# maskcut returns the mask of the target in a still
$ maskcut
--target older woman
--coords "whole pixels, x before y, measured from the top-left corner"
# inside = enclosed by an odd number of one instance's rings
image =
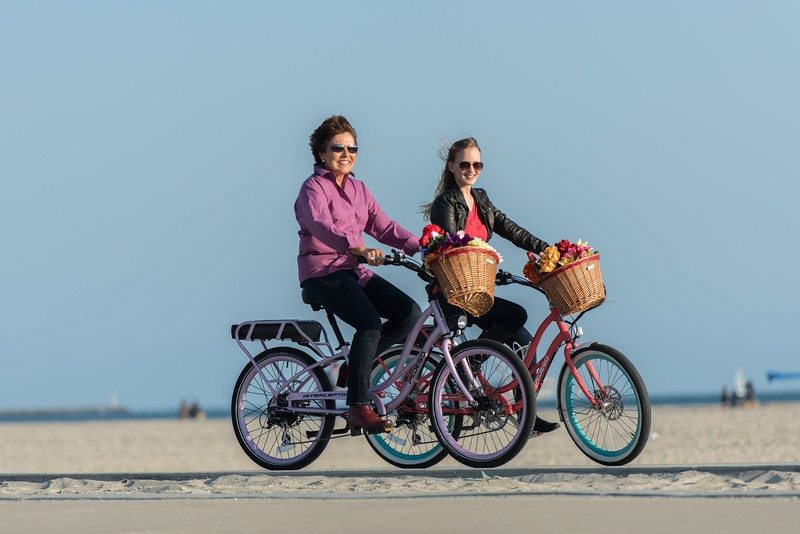
[[[364,183],[356,179],[353,173],[358,151],[355,130],[344,116],[332,116],[324,121],[310,136],[310,148],[315,161],[312,175],[303,182],[294,207],[300,236],[298,263],[300,285],[327,309],[356,329],[349,355],[349,362],[347,403],[350,407],[347,417],[351,429],[362,429],[368,432],[384,431],[392,426],[390,421],[381,419],[370,407],[368,395],[369,377],[375,356],[393,344],[405,338],[421,314],[420,308],[409,296],[357,261],[357,256],[365,257],[370,265],[378,265],[383,254],[380,249],[365,246],[362,233],[366,233],[385,245],[401,249],[412,256],[418,249],[418,237],[387,216]]]
[[[517,224],[493,205],[484,189],[474,187],[484,166],[481,157],[481,151],[476,140],[471,137],[454,142],[449,149],[433,202],[424,208],[424,213],[431,221],[449,233],[463,231],[467,234],[487,241],[496,233],[524,250],[539,253],[549,245]],[[468,324],[478,326],[483,330],[480,336],[510,345],[514,343],[524,346],[531,342],[532,336],[524,327],[528,315],[522,306],[496,296],[492,308],[482,316],[476,317],[467,313]],[[559,428],[559,424],[545,421],[537,417],[533,433],[545,433]],[[444,312],[448,316],[463,312],[443,301]]]

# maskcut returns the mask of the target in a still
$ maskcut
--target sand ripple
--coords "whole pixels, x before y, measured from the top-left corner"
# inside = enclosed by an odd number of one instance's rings
[[[215,498],[231,497],[292,498],[332,497],[337,498],[456,496],[534,494],[712,496],[800,496],[800,465],[765,469],[732,466],[723,468],[718,466],[705,469],[634,469],[565,471],[551,470],[544,472],[515,470],[509,475],[487,474],[481,471],[466,470],[443,472],[436,476],[426,476],[424,471],[413,475],[362,472],[337,475],[220,474],[197,478],[176,474],[167,479],[111,477],[85,478],[58,477],[43,481],[7,480],[0,483],[0,499],[83,498],[178,498],[182,497]]]

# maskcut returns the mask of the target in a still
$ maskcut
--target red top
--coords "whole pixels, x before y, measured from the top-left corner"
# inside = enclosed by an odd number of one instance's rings
[[[485,241],[488,239],[488,232],[486,227],[482,222],[479,216],[476,204],[474,202],[473,206],[468,215],[464,232],[471,237],[477,237]]]

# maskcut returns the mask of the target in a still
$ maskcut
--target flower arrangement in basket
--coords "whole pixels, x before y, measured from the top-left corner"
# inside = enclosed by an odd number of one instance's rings
[[[566,315],[580,312],[597,305],[605,299],[605,289],[600,268],[600,255],[586,243],[578,239],[576,244],[564,239],[546,249],[537,257],[529,251],[528,256],[529,260],[523,269],[524,276],[541,289],[560,313]]]
[[[462,231],[454,233],[448,233],[435,224],[429,224],[423,228],[422,236],[419,241],[425,265],[433,272],[447,301],[451,304],[461,308],[474,316],[481,316],[492,307],[494,299],[494,285],[497,266],[502,260],[499,254],[482,239],[469,236]]]

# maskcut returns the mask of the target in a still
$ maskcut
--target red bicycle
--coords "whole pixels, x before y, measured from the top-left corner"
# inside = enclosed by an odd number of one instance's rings
[[[651,422],[650,402],[645,383],[631,361],[617,349],[595,342],[580,344],[576,341],[583,335],[577,323],[589,309],[573,317],[562,316],[551,302],[550,311],[538,327],[529,346],[517,351],[533,379],[534,394],[537,396],[559,350],[563,348],[564,362],[557,381],[557,410],[560,418],[573,441],[583,453],[597,463],[612,466],[628,464],[642,452],[649,437]],[[367,436],[373,449],[389,463],[402,468],[419,468],[434,465],[446,456],[446,452],[427,428],[430,423],[427,412],[428,390],[435,366],[431,364],[416,379],[412,394],[395,412],[397,430],[391,434]],[[402,360],[399,349],[393,348],[378,357],[373,368],[372,379],[375,384],[385,382]],[[543,292],[526,279],[501,270],[496,277],[496,285],[517,284]],[[550,325],[555,325],[557,331],[543,356],[537,361],[536,354]],[[399,376],[393,385],[384,391],[391,398],[408,385]]]
[[[537,396],[559,348],[563,348],[564,363],[558,376],[556,392],[558,413],[571,438],[582,452],[594,461],[604,465],[624,465],[636,458],[643,450],[649,437],[651,422],[650,400],[644,381],[632,362],[621,352],[613,347],[595,342],[578,344],[576,340],[584,334],[577,324],[586,312],[597,307],[590,308],[569,319],[561,315],[551,303],[549,314],[542,321],[524,355],[523,362],[530,372],[534,383],[534,392]],[[526,279],[501,270],[497,274],[496,285],[518,284],[545,293]],[[537,361],[536,354],[545,332],[552,325],[556,325],[557,332],[543,356]]]

